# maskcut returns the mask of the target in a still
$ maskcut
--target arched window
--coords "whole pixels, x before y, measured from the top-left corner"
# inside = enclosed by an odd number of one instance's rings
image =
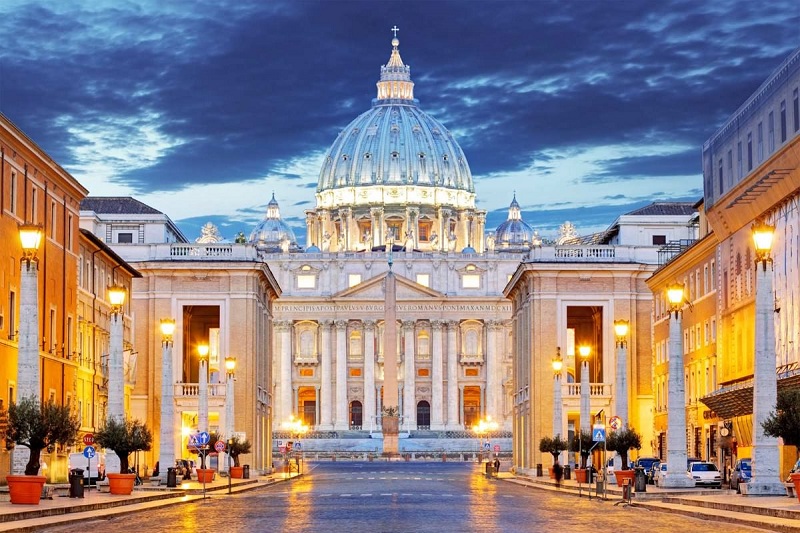
[[[351,430],[358,430],[362,429],[363,423],[362,415],[363,415],[362,403],[358,400],[350,402],[350,422],[349,426]]]
[[[430,429],[430,406],[429,402],[422,400],[417,405],[416,417],[417,421],[417,429],[424,430]]]

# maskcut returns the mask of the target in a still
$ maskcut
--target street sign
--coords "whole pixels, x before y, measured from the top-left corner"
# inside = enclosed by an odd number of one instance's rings
[[[204,432],[199,433],[197,436],[197,441],[198,441],[200,445],[204,445],[208,444],[210,440],[210,436],[209,433],[204,431]]]
[[[485,451],[489,451],[491,447],[490,441],[489,443],[488,441],[484,443],[484,449]]]
[[[86,446],[83,452],[83,454],[87,459],[91,459],[95,457],[95,448],[92,446]]]
[[[293,443],[293,449],[296,451],[301,451],[302,447],[301,442],[297,441]]]
[[[622,426],[622,419],[618,416],[612,416],[609,420],[609,426],[615,431],[619,430]]]
[[[83,442],[86,446],[90,446],[94,444],[94,435],[91,433],[86,433],[83,438]]]
[[[216,451],[220,453],[224,451],[225,449],[225,442],[220,440],[219,440],[215,443],[214,447]]]
[[[283,446],[279,446],[279,451],[281,454],[285,454],[287,450],[286,446],[284,444]]]
[[[604,426],[600,425],[594,425],[592,433],[592,440],[595,442],[606,442],[606,431]]]
[[[494,452],[500,452],[501,448],[500,445],[494,445]]]

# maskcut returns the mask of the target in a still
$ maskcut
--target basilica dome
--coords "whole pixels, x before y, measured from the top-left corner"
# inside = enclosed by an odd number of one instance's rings
[[[513,199],[509,207],[509,214],[507,220],[500,224],[495,231],[494,237],[496,249],[500,251],[524,251],[528,250],[533,246],[541,244],[541,240],[538,235],[531,226],[522,219],[520,207],[514,194]]]
[[[403,64],[399,51],[399,40],[395,37],[389,62],[382,67],[377,96],[372,103],[372,108],[354,119],[339,135],[326,154],[319,177],[317,189],[318,208],[335,208],[343,205],[425,203],[463,207],[474,207],[474,188],[471,173],[464,153],[452,135],[443,124],[420,109],[419,102],[413,95],[414,84],[410,76],[410,67]]]
[[[266,215],[259,224],[255,227],[251,233],[248,241],[267,251],[278,252],[278,251],[289,252],[294,252],[299,251],[299,249],[294,232],[281,218],[278,202],[277,202],[273,193],[272,198],[268,204]]]

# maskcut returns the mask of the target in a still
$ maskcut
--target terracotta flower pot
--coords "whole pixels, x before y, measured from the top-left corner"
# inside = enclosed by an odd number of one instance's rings
[[[240,466],[231,466],[230,469],[230,474],[231,478],[240,479],[244,478],[243,477],[243,473],[244,467]]]
[[[206,469],[196,468],[197,475],[197,479],[199,483],[208,483],[212,482],[214,475],[215,469]]]
[[[131,495],[135,482],[136,474],[108,473],[107,477],[109,481],[109,493],[117,495]]]
[[[629,486],[633,487],[635,471],[631,469],[627,470],[615,470],[614,474],[616,479],[617,486],[621,488],[624,484],[624,480],[627,479],[629,480]]]
[[[18,504],[39,505],[41,496],[42,490],[47,478],[43,476],[8,475],[6,478],[9,489],[10,500],[12,504]]]
[[[795,493],[797,496],[799,501],[800,499],[800,473],[791,473],[790,476],[795,488]]]

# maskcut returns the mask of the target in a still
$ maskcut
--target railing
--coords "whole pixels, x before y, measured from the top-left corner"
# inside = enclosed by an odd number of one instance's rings
[[[635,263],[657,264],[657,251],[655,247],[649,246],[591,245],[558,245],[556,246],[542,246],[532,248],[529,255],[529,262],[571,262]]]
[[[461,364],[483,364],[484,359],[482,354],[473,354],[469,355],[465,354],[461,354],[459,360]]]
[[[199,397],[199,384],[195,383],[178,383],[174,385],[174,397]],[[224,397],[226,393],[226,385],[217,383],[208,383],[208,395],[212,397]]]
[[[601,396],[610,397],[612,394],[612,384],[608,383],[590,383],[589,386],[590,397],[595,396]],[[567,383],[562,385],[562,396],[565,398],[579,398],[581,394],[581,383]]]

